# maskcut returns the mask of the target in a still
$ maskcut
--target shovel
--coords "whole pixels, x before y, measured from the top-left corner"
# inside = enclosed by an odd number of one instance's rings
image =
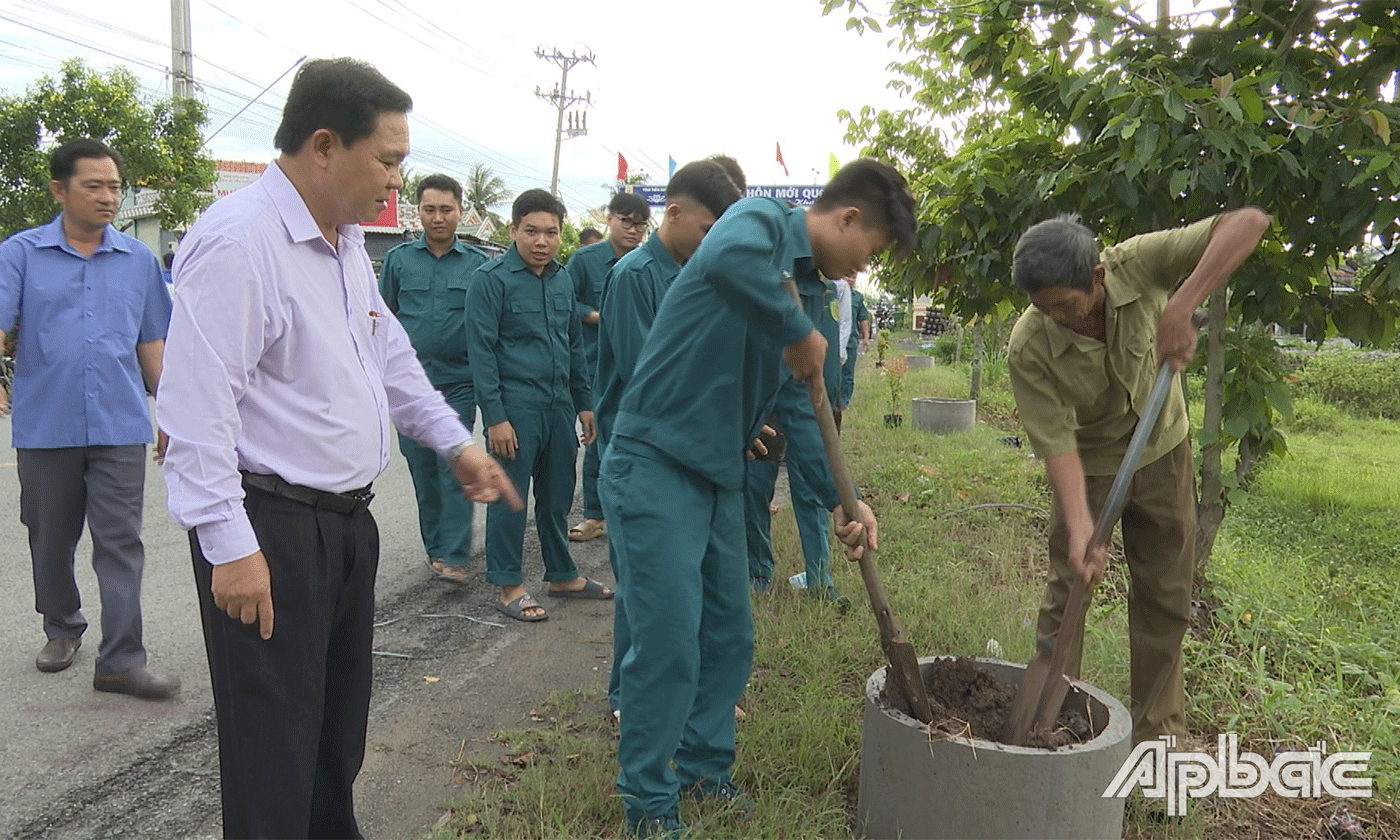
[[[932,711],[916,654],[911,643],[905,637],[902,626],[892,610],[874,562],[867,533],[864,548],[858,564],[879,628],[881,645],[889,662],[888,672],[895,690],[890,693],[890,698],[901,711],[926,724],[932,722]],[[857,522],[857,505],[851,473],[844,457],[830,404],[817,379],[808,382],[809,393],[842,507],[848,520]],[[800,297],[794,280],[785,279],[784,284],[800,307]]]
[[[1082,577],[1076,577],[1073,582],[1060,627],[1052,648],[1051,640],[1043,637],[1038,640],[1036,655],[1028,665],[999,740],[1005,744],[1022,745],[1033,726],[1048,729],[1054,725],[1069,687],[1063,676],[1067,661],[1080,645],[1087,606],[1088,584]],[[1104,504],[1100,512],[1086,550],[1086,556],[1099,547],[1107,544],[1124,507],[1129,486],[1173,381],[1174,375],[1170,365],[1162,364]]]

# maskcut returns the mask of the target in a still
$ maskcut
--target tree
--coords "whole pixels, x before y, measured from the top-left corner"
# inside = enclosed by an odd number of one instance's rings
[[[479,217],[484,219],[490,217],[499,228],[505,226],[501,218],[490,209],[511,201],[511,194],[505,187],[505,182],[484,164],[478,163],[473,166],[464,186],[464,200],[466,205],[476,211]]]
[[[51,146],[83,135],[105,141],[123,156],[128,185],[158,190],[155,208],[164,227],[173,228],[189,222],[212,200],[211,189],[215,179],[214,161],[202,153],[206,107],[194,99],[144,100],[135,76],[122,67],[101,75],[75,58],[64,63],[57,77],[43,76],[21,96],[0,96],[0,231],[12,232],[41,224],[57,211],[48,189],[48,156]]]
[[[1400,312],[1400,156],[1389,135],[1400,114],[1391,98],[1400,51],[1400,10],[1395,5],[1353,0],[1285,0],[1245,3],[1156,23],[1141,20],[1129,4],[1084,0],[962,0],[932,4],[894,0],[887,19],[906,58],[893,64],[892,86],[914,102],[906,110],[847,113],[849,136],[872,153],[902,164],[921,193],[919,249],[905,265],[885,270],[893,284],[936,295],[965,319],[1010,311],[1025,302],[1010,280],[1009,262],[1017,236],[1030,224],[1059,211],[1075,211],[1110,241],[1256,203],[1274,215],[1274,226],[1258,254],[1237,271],[1228,290],[1213,297],[1208,331],[1198,546],[1202,568],[1229,500],[1259,459],[1286,446],[1273,420],[1290,409],[1287,389],[1270,360],[1274,347],[1269,337],[1246,331],[1227,336],[1227,310],[1242,324],[1305,324],[1316,339],[1338,333],[1360,342],[1390,344]],[[1334,293],[1328,270],[1357,246],[1378,244],[1383,255],[1359,274],[1354,295]],[[877,26],[858,0],[824,0],[827,13],[846,6],[853,30]],[[961,142],[953,150],[936,124],[960,128]],[[1235,447],[1234,470],[1221,469],[1225,448]]]

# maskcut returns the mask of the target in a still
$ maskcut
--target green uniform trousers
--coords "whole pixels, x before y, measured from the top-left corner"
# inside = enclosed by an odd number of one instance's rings
[[[760,460],[746,461],[746,485],[744,495],[745,535],[749,574],[751,583],[765,586],[771,583],[773,560],[771,541],[771,501],[773,497],[779,470],[779,462]]]
[[[569,409],[524,409],[507,407],[508,418],[516,434],[518,446],[513,460],[499,459],[502,466],[523,498],[532,479],[534,484],[534,511],[546,581],[569,581],[579,576],[569,551],[566,519],[572,505],[576,474],[575,468],[578,440],[575,429],[575,414]],[[488,506],[486,536],[487,582],[500,587],[523,583],[522,564],[527,510],[513,511],[503,500]]]
[[[840,392],[840,404],[838,408],[849,406],[853,395],[855,374],[858,358],[858,343],[854,341],[848,344],[846,361],[842,367],[842,378]]]
[[[474,512],[474,504],[466,497],[450,466],[436,451],[400,434],[399,438],[400,448],[410,471],[417,501],[421,536],[427,555],[433,558],[441,558],[446,564],[464,566],[470,558]],[[473,388],[470,382],[440,387],[447,401],[457,412],[463,424],[469,429],[473,428],[475,409]]]
[[[583,508],[582,513],[585,519],[594,519],[601,520],[605,518],[602,509],[597,487],[601,455],[597,442],[586,446],[583,464],[583,470],[581,482],[582,488],[582,500]]]
[[[1133,739],[1135,744],[1162,736],[1186,734],[1182,644],[1189,624],[1196,524],[1192,452],[1187,440],[1170,451],[1137,471],[1132,481],[1122,519],[1123,545],[1130,576],[1128,603]],[[1050,569],[1045,598],[1040,608],[1038,628],[1040,638],[1056,638],[1070,590],[1066,527],[1058,504],[1054,505],[1049,534]],[[1096,516],[1106,498],[1114,476],[1087,476],[1086,485],[1089,508]],[[1065,672],[1074,678],[1080,674],[1082,639]]]
[[[629,823],[676,812],[681,787],[699,783],[709,787],[727,783],[735,755],[735,705],[746,686],[752,662],[753,630],[744,559],[742,491],[722,487],[682,467],[635,450],[621,437],[611,442],[600,469],[600,491],[620,574],[620,593],[632,639],[621,666],[621,710],[617,784]]]
[[[829,511],[817,487],[832,487],[824,446],[811,406],[806,384],[789,378],[780,388],[774,408],[779,429],[787,439],[785,459],[792,505],[803,553],[808,589],[814,595],[824,595],[832,583],[830,562]],[[745,462],[750,469],[746,482],[745,510],[762,511],[762,516],[746,515],[746,533],[751,578],[770,580],[773,566],[768,509],[776,479],[776,470],[771,472],[771,479],[764,481],[765,470],[752,470],[757,461]]]

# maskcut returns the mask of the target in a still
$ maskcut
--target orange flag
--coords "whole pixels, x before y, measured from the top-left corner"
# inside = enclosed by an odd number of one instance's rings
[[[790,177],[787,166],[785,164],[781,150],[780,142],[775,141],[776,155],[776,161],[783,167],[785,175]]]

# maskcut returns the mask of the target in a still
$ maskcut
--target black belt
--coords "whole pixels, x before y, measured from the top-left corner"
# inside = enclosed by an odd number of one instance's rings
[[[329,492],[287,482],[276,474],[260,474],[241,472],[244,486],[278,497],[288,499],[311,507],[346,515],[356,514],[367,509],[374,496],[371,490],[372,485],[342,493]]]

